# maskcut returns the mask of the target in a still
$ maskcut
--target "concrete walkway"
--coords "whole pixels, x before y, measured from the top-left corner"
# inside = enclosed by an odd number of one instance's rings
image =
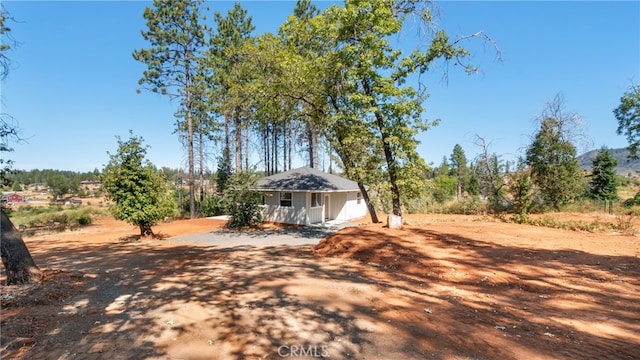
[[[166,239],[171,242],[182,243],[190,243],[208,245],[223,248],[252,247],[259,248],[287,245],[288,246],[313,246],[317,244],[322,240],[342,228],[356,225],[347,221],[332,220],[321,224],[316,224],[295,228],[272,230],[240,231],[223,229],[206,233],[178,236]]]

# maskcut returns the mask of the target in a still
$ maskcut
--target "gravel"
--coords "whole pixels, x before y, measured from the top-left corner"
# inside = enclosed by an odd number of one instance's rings
[[[208,245],[221,248],[254,247],[259,248],[277,246],[313,246],[319,243],[323,239],[344,227],[355,226],[356,224],[344,221],[339,221],[333,220],[323,224],[276,230],[237,231],[235,230],[221,230],[205,233],[178,236],[167,239],[168,241],[178,243],[188,243]]]

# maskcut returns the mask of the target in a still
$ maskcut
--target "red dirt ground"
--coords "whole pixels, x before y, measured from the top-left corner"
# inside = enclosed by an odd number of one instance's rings
[[[288,358],[383,359],[638,359],[640,352],[640,238],[628,235],[569,231],[505,223],[484,216],[411,215],[403,229],[394,230],[364,221],[360,226],[342,230],[314,247],[231,248],[227,249],[146,239],[135,241],[136,228],[106,217],[79,231],[34,236],[24,239],[46,277],[42,282],[24,287],[2,286],[1,358],[16,359],[273,359]],[[224,225],[221,221],[201,219],[162,224],[153,229],[162,237],[212,231]],[[605,215],[569,215],[553,215],[586,221],[607,220]]]

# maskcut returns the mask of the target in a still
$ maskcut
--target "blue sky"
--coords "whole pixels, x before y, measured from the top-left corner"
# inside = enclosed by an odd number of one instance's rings
[[[428,161],[438,165],[444,156],[449,156],[455,144],[461,144],[470,159],[480,150],[473,142],[477,134],[489,141],[491,151],[511,160],[522,153],[536,127],[533,120],[559,91],[564,95],[567,111],[578,113],[584,118],[594,149],[604,145],[614,148],[627,146],[625,139],[615,133],[617,122],[611,113],[630,84],[640,82],[640,1],[600,2],[441,1],[437,21],[453,38],[482,30],[494,40],[501,51],[502,62],[495,61],[495,52],[490,44],[474,41],[465,43],[474,55],[472,59],[483,71],[470,77],[455,67],[435,66],[425,79],[431,96],[425,103],[425,119],[442,119],[439,125],[420,135],[420,153]],[[132,50],[149,47],[139,33],[146,27],[141,14],[150,1],[73,1],[63,2],[6,0],[2,3],[18,22],[10,24],[13,38],[20,43],[8,54],[13,61],[10,74],[2,84],[2,112],[10,114],[18,121],[27,142],[14,145],[15,152],[8,154],[17,169],[48,168],[85,171],[101,168],[108,160],[107,151],[116,151],[116,135],[126,138],[130,128],[150,146],[147,157],[158,166],[178,167],[186,165],[185,152],[174,131],[176,104],[165,97],[145,92],[137,94],[138,83],[145,66],[132,58]],[[295,3],[291,1],[241,1],[256,25],[256,33],[275,31],[291,12]],[[210,8],[224,13],[234,5],[232,1],[209,2]],[[414,39],[405,34],[399,41],[401,47],[410,46]],[[213,159],[208,166],[215,169]]]

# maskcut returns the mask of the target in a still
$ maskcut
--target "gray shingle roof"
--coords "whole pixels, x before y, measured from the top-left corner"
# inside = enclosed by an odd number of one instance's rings
[[[260,190],[285,191],[309,191],[316,192],[339,191],[359,191],[357,183],[348,179],[335,175],[322,172],[316,169],[308,167],[299,168],[265,177],[257,181],[257,188]]]

